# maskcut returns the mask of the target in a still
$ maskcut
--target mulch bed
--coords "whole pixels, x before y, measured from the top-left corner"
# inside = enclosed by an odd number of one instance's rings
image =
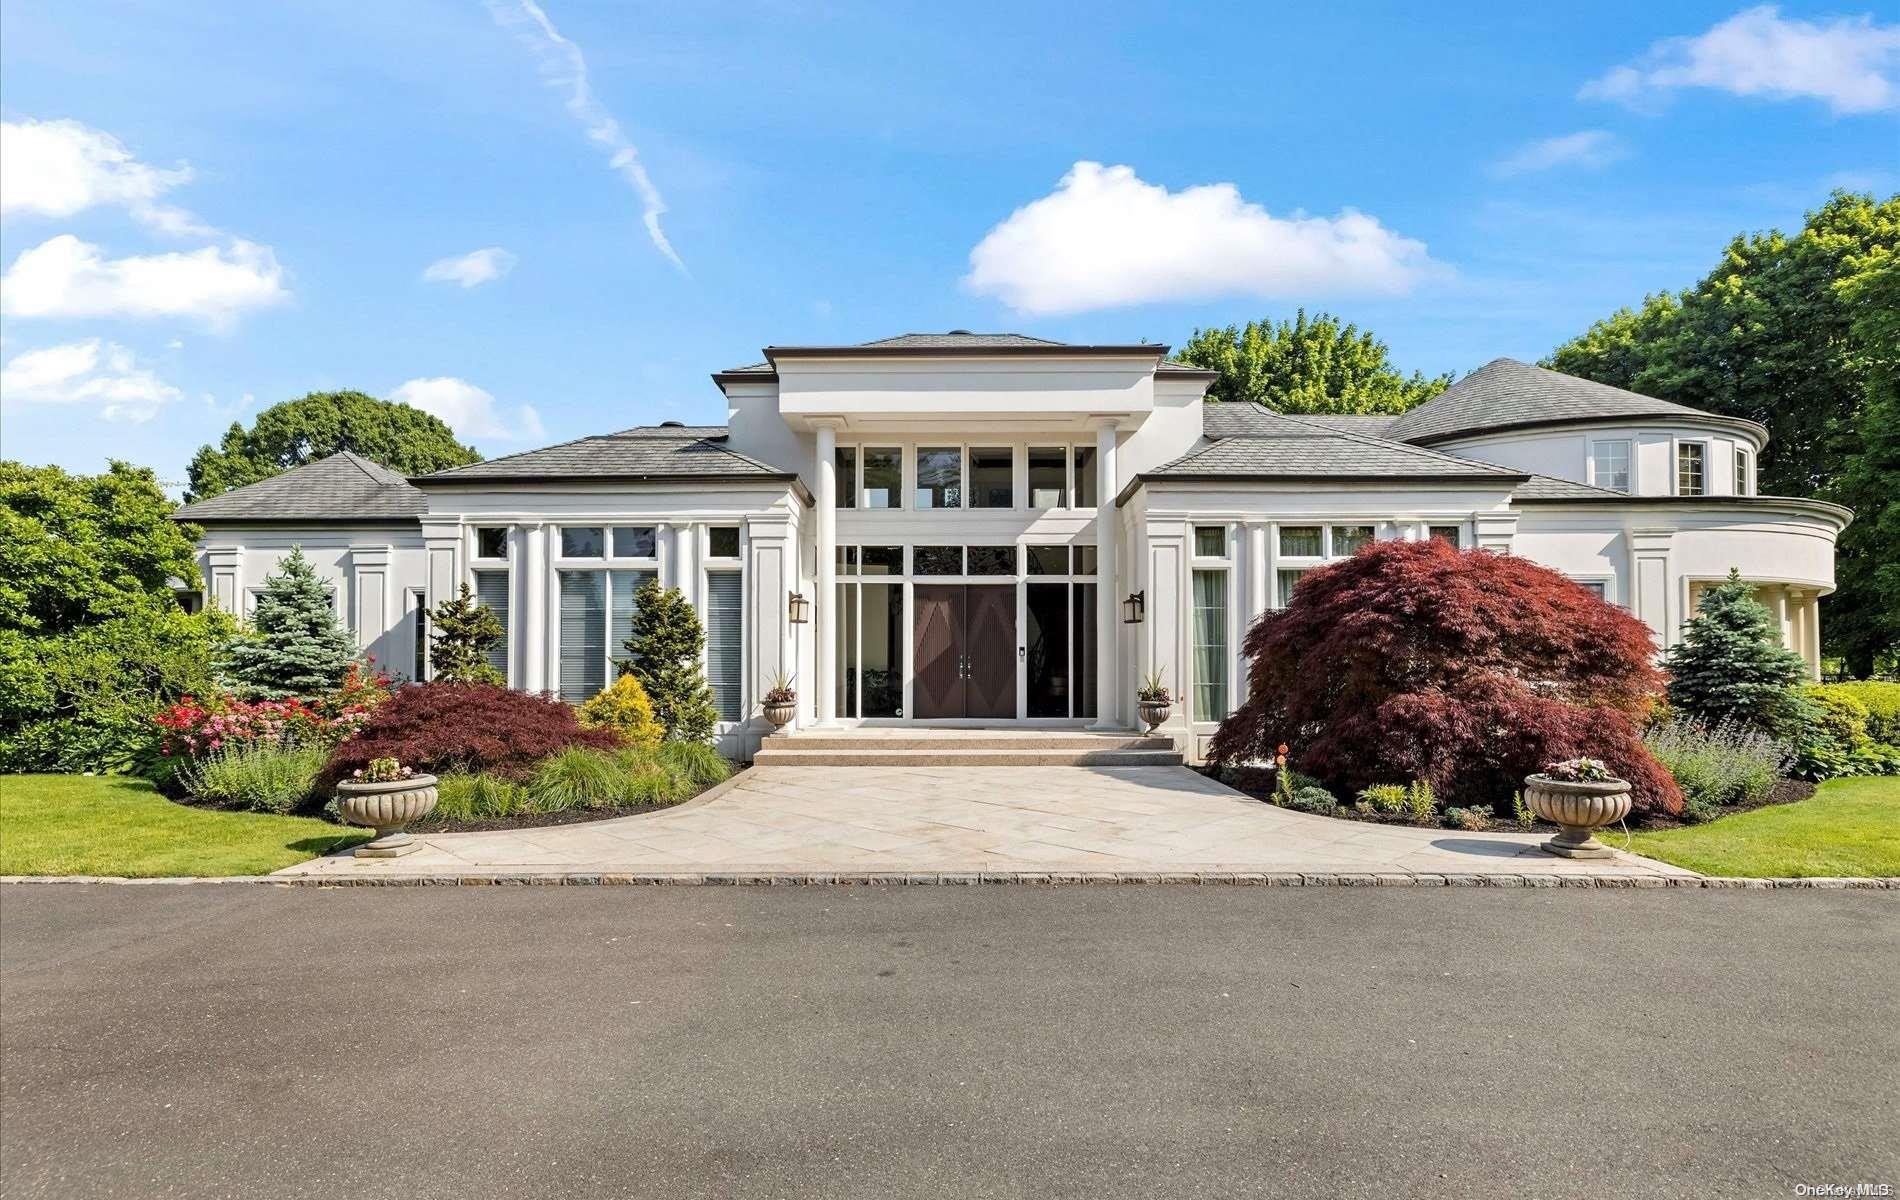
[[[508,817],[461,821],[436,821],[427,819],[409,827],[412,833],[421,834],[508,831],[568,825],[661,812],[678,805],[640,805],[609,809],[578,808],[546,813],[525,813]]]
[[[1538,820],[1525,827],[1509,817],[1497,818],[1483,831],[1466,831],[1447,826],[1419,826],[1403,813],[1359,813],[1348,804],[1343,804],[1336,812],[1329,814],[1308,814],[1361,823],[1399,826],[1416,829],[1439,829],[1451,832],[1509,832],[1539,834],[1555,834],[1560,827]],[[1722,808],[1713,819],[1772,805],[1793,803],[1808,799],[1815,792],[1817,785],[1810,781],[1784,778],[1778,781],[1762,799],[1756,802]],[[1641,819],[1632,814],[1629,825],[1632,830],[1656,830],[1678,828],[1691,823],[1668,817]],[[1265,803],[1272,804],[1273,792],[1271,787],[1260,788],[1227,784],[1250,797]],[[1206,768],[1195,768],[1202,774],[1219,782],[1218,773]],[[1618,827],[1612,826],[1601,832],[1614,832]]]

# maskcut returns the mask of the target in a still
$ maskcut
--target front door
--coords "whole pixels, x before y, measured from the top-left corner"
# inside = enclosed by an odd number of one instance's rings
[[[1014,585],[916,585],[915,592],[913,711],[918,719],[1012,719],[1016,717],[1016,605]]]

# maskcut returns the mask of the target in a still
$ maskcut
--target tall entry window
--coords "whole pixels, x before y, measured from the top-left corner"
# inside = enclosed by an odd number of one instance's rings
[[[1193,575],[1193,666],[1194,670],[1192,719],[1198,721],[1220,721],[1229,711],[1228,698],[1227,572],[1223,570],[1194,570]]]
[[[903,584],[890,577],[902,573],[903,547],[842,547],[835,601],[838,613],[836,706],[839,716],[849,718],[891,718],[903,716],[903,684],[908,628],[904,617]]]
[[[1031,718],[1087,718],[1096,716],[1096,624],[1097,584],[1095,579],[1094,546],[1028,546],[1028,581],[1025,585],[1026,626],[1024,630],[1027,716]]]
[[[736,570],[708,571],[705,620],[706,636],[707,677],[721,721],[736,722],[743,718],[743,602],[742,573]]]
[[[510,573],[506,570],[475,570],[473,574],[475,600],[495,614],[503,629],[503,638],[487,651],[487,660],[507,681],[508,673],[510,618],[509,606],[510,592]]]

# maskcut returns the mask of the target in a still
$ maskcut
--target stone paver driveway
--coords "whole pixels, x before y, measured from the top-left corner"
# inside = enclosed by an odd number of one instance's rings
[[[426,835],[426,848],[397,860],[320,859],[279,872],[288,875],[358,876],[599,872],[744,872],[777,873],[863,872],[1234,871],[1689,875],[1679,868],[1624,853],[1608,861],[1580,862],[1541,854],[1534,835],[1465,833],[1349,822],[1292,812],[1258,802],[1183,767],[762,767],[750,769],[714,799],[663,813],[523,831]]]

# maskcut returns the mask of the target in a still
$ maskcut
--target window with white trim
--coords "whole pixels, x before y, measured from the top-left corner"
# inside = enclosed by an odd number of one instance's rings
[[[497,618],[503,631],[503,637],[487,651],[487,662],[501,674],[504,681],[508,680],[510,620],[510,573],[506,570],[479,570],[472,571],[474,598],[479,604],[489,609]]]
[[[1734,450],[1733,458],[1734,464],[1734,494],[1739,496],[1755,494],[1751,456],[1746,448],[1738,446]]]
[[[1604,440],[1591,442],[1590,478],[1589,482],[1600,488],[1627,493],[1631,491],[1630,467],[1631,459],[1631,442],[1627,440]]]
[[[1280,525],[1277,532],[1277,560],[1271,608],[1286,608],[1294,588],[1305,574],[1327,563],[1347,558],[1376,539],[1376,526],[1371,523],[1326,525]],[[1458,526],[1432,526],[1433,537],[1447,531],[1455,545]]]
[[[556,690],[563,700],[580,704],[614,681],[628,657],[626,646],[635,610],[634,595],[641,584],[658,576],[658,541],[655,526],[578,526],[561,527],[556,568],[559,649]],[[483,600],[507,625],[507,572],[476,571],[478,593],[484,576],[500,576]],[[506,672],[506,643],[491,652],[491,661]]]
[[[1706,442],[1678,442],[1676,457],[1676,494],[1683,496],[1698,496],[1706,494]]]
[[[743,718],[743,574],[735,568],[707,571],[705,611],[706,647],[706,674],[720,721],[737,722]]]

